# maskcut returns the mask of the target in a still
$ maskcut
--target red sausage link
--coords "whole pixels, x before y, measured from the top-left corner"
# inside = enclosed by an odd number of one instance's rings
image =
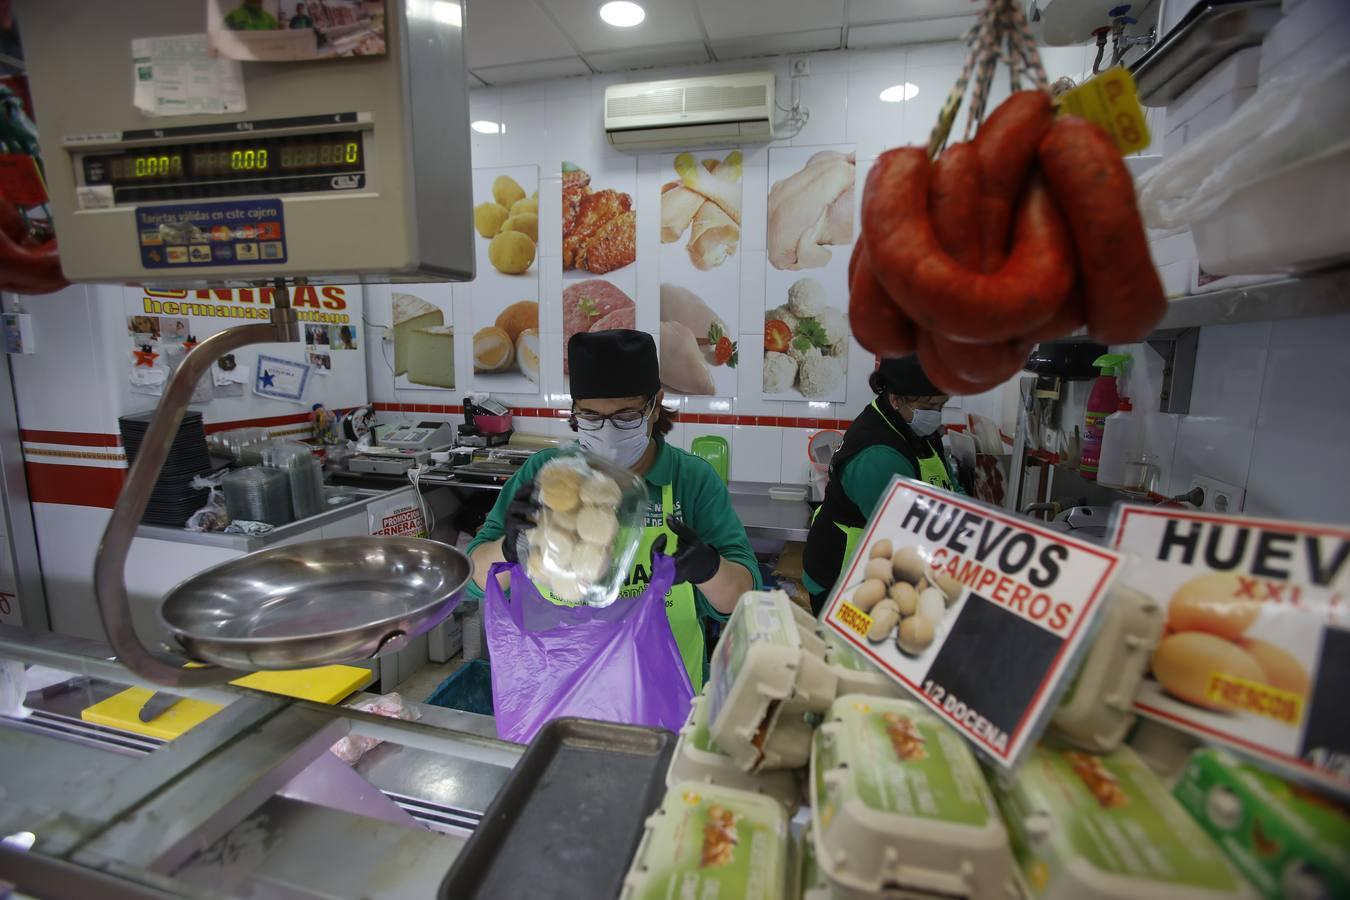
[[[1166,312],[1166,297],[1150,255],[1146,234],[1138,211],[1133,180],[1114,142],[1098,125],[1080,118],[1067,116],[1056,121],[1039,146],[1040,167],[1070,227],[1082,278],[1088,330],[1094,339],[1107,344],[1133,343],[1144,339]]]
[[[855,246],[850,262],[850,288],[849,311],[850,328],[854,337],[862,347],[881,358],[894,358],[908,355],[914,351],[914,326],[905,314],[884,292],[872,272],[863,243],[859,241]]]
[[[868,175],[863,205],[863,235],[875,274],[885,290],[920,328],[936,331],[953,340],[993,343],[1019,337],[1049,320],[1063,303],[1074,281],[1074,262],[1067,228],[1048,191],[1039,179],[1032,179],[1017,209],[1012,253],[995,273],[975,273],[961,266],[939,247],[928,216],[927,201],[930,165],[922,148],[898,148],[881,155]]]
[[[1086,321],[1081,284],[1075,284],[1069,296],[1056,314],[1047,322],[1025,336],[1026,341],[1037,343],[1055,340],[1072,333],[1085,325]]]
[[[940,246],[962,266],[973,272],[983,271],[979,211],[982,198],[980,164],[975,146],[970,143],[959,143],[948,147],[932,165],[932,177],[928,195],[928,208],[935,236]]]
[[[1040,142],[1051,127],[1054,114],[1051,100],[1045,92],[1029,90],[1015,93],[996,108],[980,127],[974,142],[979,162],[981,191],[978,209],[978,227],[985,272],[995,271],[1001,266],[1009,251],[1015,205],[1027,182]]]
[[[982,383],[992,380],[1005,381],[1021,370],[1033,345],[1025,341],[1007,341],[991,344],[962,343],[950,340],[934,332],[926,332],[926,338],[930,343],[930,351],[940,357],[946,369],[971,382]]]
[[[919,328],[917,340],[917,353],[921,367],[935,386],[949,395],[960,396],[982,393],[996,387],[1008,379],[1004,378],[994,378],[983,380],[974,380],[963,377],[952,369],[942,355],[933,345],[933,334]]]

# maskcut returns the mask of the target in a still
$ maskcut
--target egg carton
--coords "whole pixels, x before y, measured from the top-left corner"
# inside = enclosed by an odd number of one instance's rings
[[[815,736],[810,769],[813,850],[823,872],[837,894],[859,895],[968,897],[986,900],[1019,898],[1019,887],[1012,865],[1007,833],[974,756],[962,737],[915,701],[848,695],[837,698]]]
[[[819,633],[826,646],[826,661],[838,678],[837,694],[860,694],[884,697],[906,697],[905,689],[895,680],[871,664],[865,656],[859,652],[843,638],[831,629],[821,629]]]
[[[1166,615],[1160,603],[1140,592],[1122,587],[1114,587],[1107,596],[1099,630],[1076,677],[1053,717],[1050,728],[1059,737],[1076,746],[1096,752],[1108,752],[1121,745],[1135,720],[1133,709],[1134,699],[1148,666],[1150,657],[1162,636]]]
[[[643,900],[650,897],[721,897],[742,900],[778,900],[788,895],[790,854],[787,814],[779,803],[763,795],[705,783],[683,782],[670,786],[660,808],[646,822],[644,834],[624,883],[621,900]]]
[[[1010,831],[1013,847],[1026,887],[1035,900],[1253,900],[1257,895],[1228,864],[1222,853],[1135,753],[1125,746],[1105,756],[1038,746],[1030,754],[1011,787],[993,789]]]
[[[784,770],[753,773],[746,772],[721,750],[712,739],[708,724],[708,698],[701,694],[693,703],[688,719],[680,731],[676,749],[665,779],[668,787],[681,782],[701,782],[768,795],[782,804],[789,815],[795,813],[800,805],[802,792],[796,773]]]
[[[746,593],[741,597],[714,652],[710,670],[708,693],[710,732],[713,740],[743,771],[754,772],[803,767],[809,759],[813,727],[805,715],[827,711],[837,692],[838,675],[825,661],[825,644],[814,630],[815,620],[797,606],[781,591]]]

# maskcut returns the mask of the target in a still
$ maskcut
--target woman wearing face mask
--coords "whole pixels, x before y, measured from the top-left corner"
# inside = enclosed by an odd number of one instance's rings
[[[584,449],[630,469],[645,479],[650,496],[642,545],[620,597],[639,595],[649,579],[652,550],[673,555],[676,581],[666,598],[667,615],[695,691],[702,688],[706,655],[703,625],[706,619],[725,621],[742,593],[760,587],[757,562],[724,484],[705,460],[670,445],[664,439],[674,426],[671,414],[662,406],[657,350],[651,335],[628,329],[575,334],[567,344],[573,406],[571,425]],[[536,508],[531,499],[535,474],[558,451],[545,450],[533,455],[505,485],[497,502],[468,549],[475,566],[469,597],[480,600],[489,566],[500,559],[514,562],[519,533],[533,527]]]
[[[877,397],[852,423],[831,463],[830,478],[823,501],[812,524],[804,552],[804,585],[810,594],[813,609],[818,615],[843,566],[850,558],[871,514],[894,475],[920,480],[944,489],[963,493],[952,476],[941,443],[941,409],[949,399],[928,380],[915,357],[883,360],[868,382]]]

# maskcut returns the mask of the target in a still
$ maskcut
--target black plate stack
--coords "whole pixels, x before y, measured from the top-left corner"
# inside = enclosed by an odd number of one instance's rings
[[[206,503],[210,491],[194,489],[190,484],[195,476],[208,474],[212,470],[201,412],[188,412],[184,416],[151,495],[142,519],[143,523],[181,528],[192,514]],[[122,441],[130,462],[134,463],[154,411],[119,417],[119,425]]]

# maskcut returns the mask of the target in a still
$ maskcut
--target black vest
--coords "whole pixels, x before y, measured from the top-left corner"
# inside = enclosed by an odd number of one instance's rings
[[[847,538],[838,525],[859,529],[866,524],[870,510],[865,514],[845,493],[842,481],[844,468],[851,459],[867,448],[880,445],[893,448],[907,459],[917,476],[920,457],[926,458],[935,454],[946,463],[940,440],[936,435],[925,437],[916,436],[905,421],[882,399],[873,404],[869,404],[847,429],[842,445],[832,458],[829,479],[822,504],[811,526],[804,551],[803,566],[805,573],[827,592],[833,587],[842,567]]]

